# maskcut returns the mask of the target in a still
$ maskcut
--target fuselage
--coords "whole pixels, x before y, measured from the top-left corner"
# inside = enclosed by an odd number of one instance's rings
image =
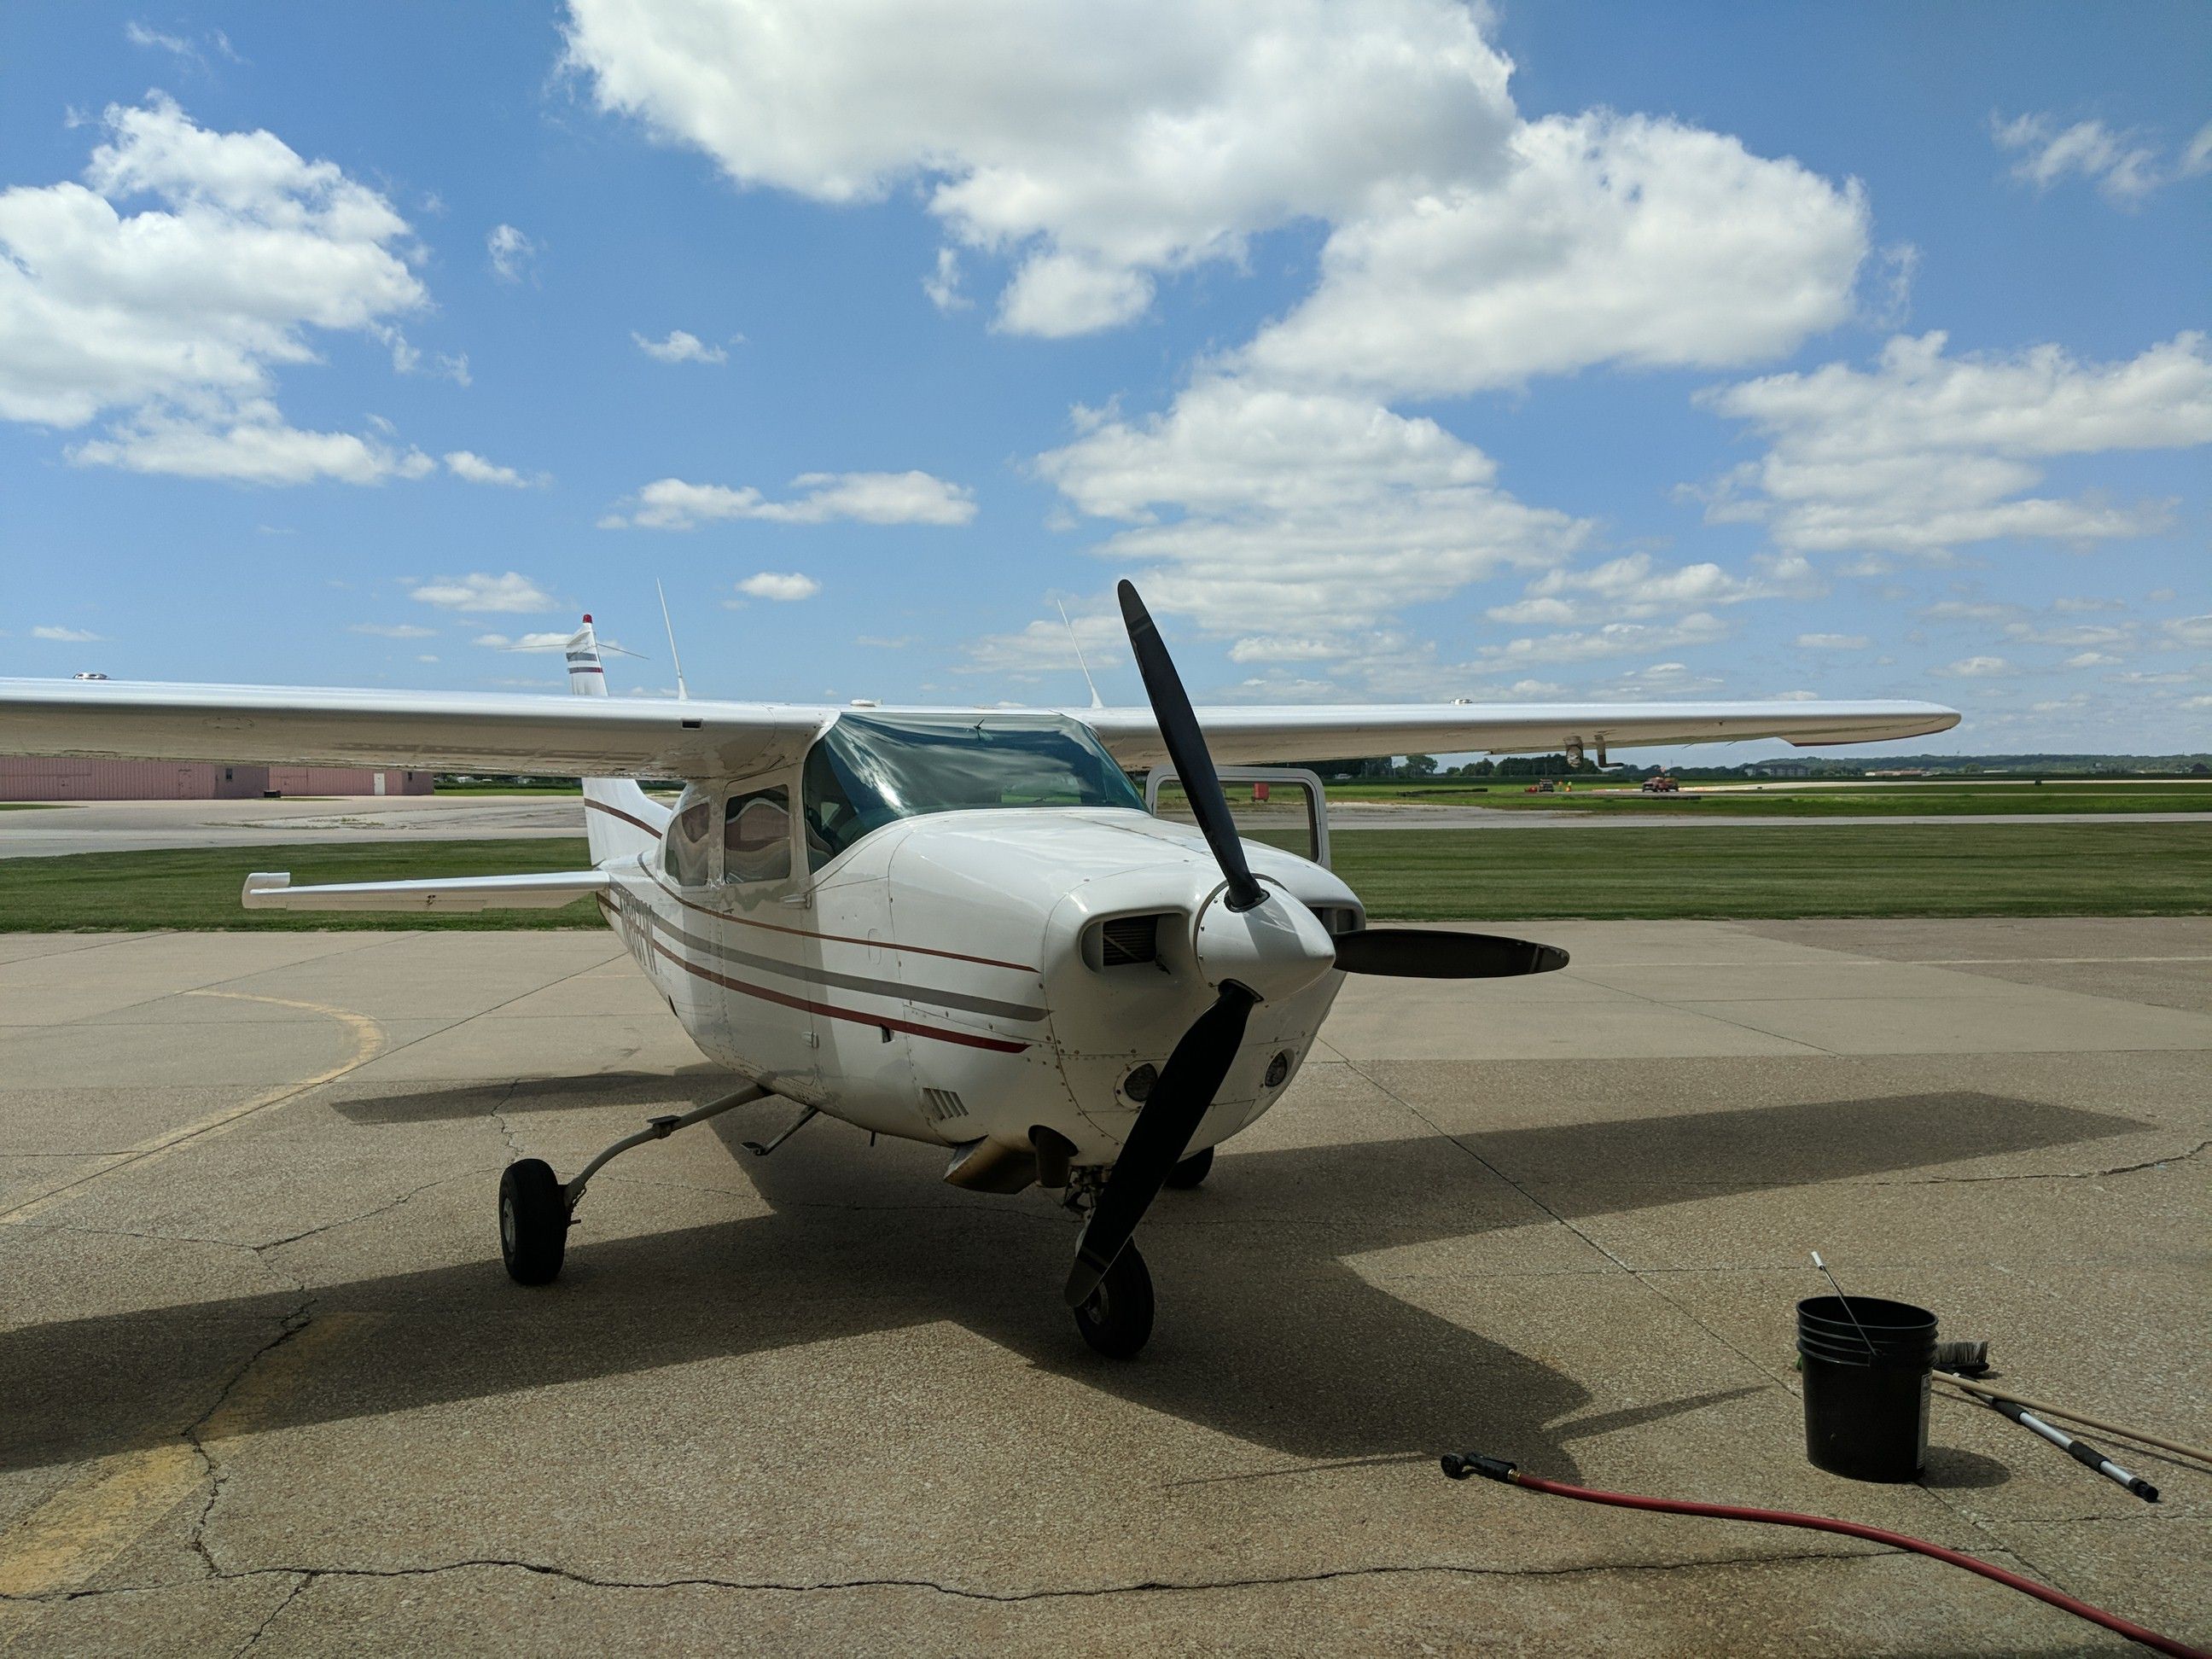
[[[1067,1138],[1078,1164],[1112,1163],[1154,1070],[1214,996],[1195,945],[1200,926],[1220,927],[1220,869],[1197,831],[1125,807],[1000,807],[904,817],[871,830],[816,868],[793,860],[779,878],[738,827],[747,787],[693,786],[672,817],[667,836],[678,839],[685,812],[731,830],[717,879],[667,844],[611,861],[605,914],[705,1054],[773,1090],[873,1132],[957,1147],[984,1140],[1024,1149],[1039,1126]],[[1231,1136],[1266,1111],[1297,1073],[1338,991],[1343,975],[1331,968],[1263,1000],[1253,1013],[1235,1066],[1189,1146],[1193,1152]],[[1280,849],[1248,842],[1254,872],[1339,933],[1363,925],[1359,902],[1330,871]]]

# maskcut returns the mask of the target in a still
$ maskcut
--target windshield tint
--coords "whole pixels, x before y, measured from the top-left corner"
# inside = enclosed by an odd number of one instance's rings
[[[898,818],[948,811],[1014,807],[1087,806],[1143,810],[1141,797],[1087,726],[1058,716],[936,719],[843,714],[808,754],[803,773],[803,801],[810,864],[817,868],[875,828]]]

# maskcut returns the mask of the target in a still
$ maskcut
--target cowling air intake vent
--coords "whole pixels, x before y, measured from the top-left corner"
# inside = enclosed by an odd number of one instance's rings
[[[1158,955],[1158,915],[1145,915],[1109,919],[1101,926],[1102,965],[1110,967],[1154,962]]]
[[[939,1124],[966,1117],[968,1113],[963,1099],[956,1091],[927,1086],[921,1091],[921,1112],[933,1123]]]

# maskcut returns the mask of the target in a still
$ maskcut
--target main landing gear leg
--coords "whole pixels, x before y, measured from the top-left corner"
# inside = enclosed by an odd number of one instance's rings
[[[499,1190],[499,1218],[502,1257],[510,1277],[521,1285],[541,1285],[551,1281],[560,1272],[565,1252],[565,1237],[590,1178],[622,1152],[766,1097],[767,1091],[750,1084],[726,1097],[684,1114],[654,1116],[641,1130],[617,1141],[596,1157],[570,1182],[560,1183],[550,1165],[541,1159],[526,1158],[509,1164],[502,1173]]]

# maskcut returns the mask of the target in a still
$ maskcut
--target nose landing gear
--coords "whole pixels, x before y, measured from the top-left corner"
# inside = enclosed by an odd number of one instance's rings
[[[1149,1271],[1134,1243],[1126,1245],[1110,1265],[1089,1299],[1073,1310],[1075,1322],[1086,1343],[1101,1355],[1116,1359],[1131,1358],[1144,1346],[1151,1334],[1154,1319],[1154,1295]]]

